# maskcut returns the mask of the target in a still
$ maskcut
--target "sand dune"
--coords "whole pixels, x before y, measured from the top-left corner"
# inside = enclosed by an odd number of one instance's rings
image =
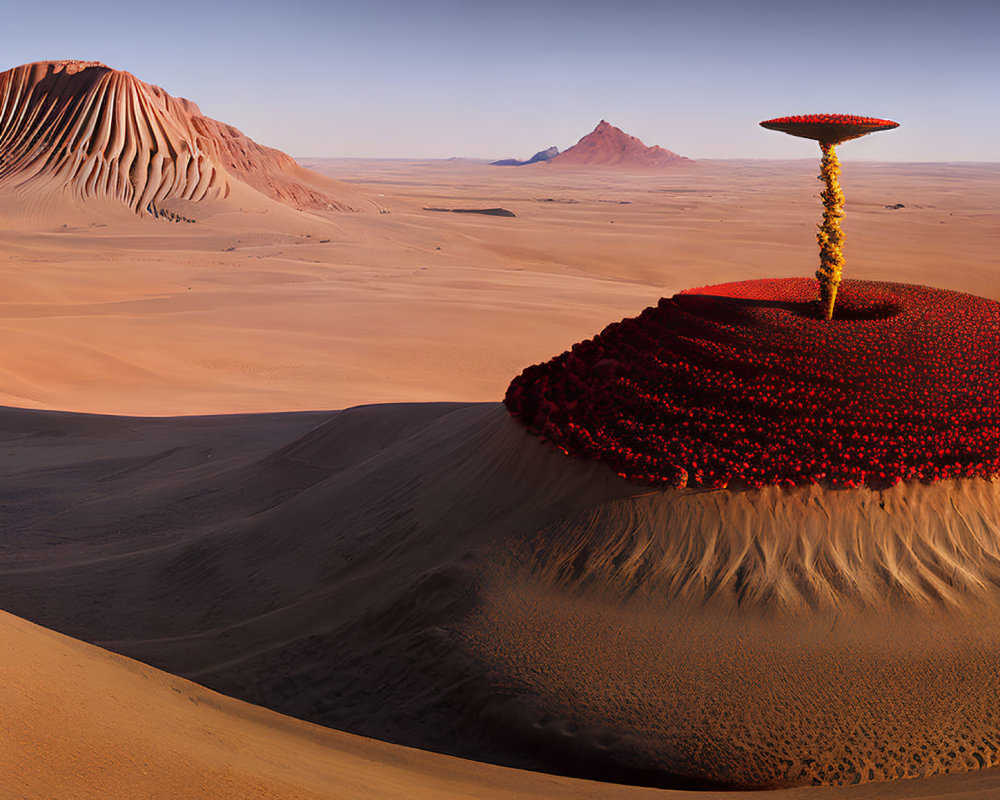
[[[6,646],[0,662],[0,692],[4,699],[5,724],[0,731],[3,797],[124,800],[138,797],[172,800],[179,797],[212,800],[306,800],[406,798],[514,798],[545,796],[555,798],[649,798],[649,790],[601,785],[504,769],[388,745],[309,725],[217,694],[190,683],[1,613],[0,628]]]
[[[585,800],[682,800],[688,793],[601,784],[491,766],[409,749],[313,726],[214,693],[199,686],[0,613],[0,632],[6,645],[0,660],[0,691],[5,703],[5,724],[0,730],[4,797],[128,800],[141,796],[155,800],[174,800],[178,797],[209,800],[379,800],[543,798]],[[879,797],[916,799],[953,798],[972,800],[992,797],[1000,784],[1000,773],[992,769],[970,773],[880,786]],[[815,789],[744,793],[751,800],[860,800],[866,786],[843,790]],[[721,800],[731,794],[699,793],[702,800]]]
[[[259,145],[233,127],[203,116],[194,102],[169,96],[164,90],[97,62],[58,61],[30,64],[0,73],[0,189],[14,190],[22,199],[26,193],[68,195],[77,201],[108,200],[123,204],[138,214],[177,214],[164,206],[172,201],[200,201],[230,197],[235,180],[275,200],[299,209],[351,210],[350,206],[325,191],[334,188],[328,180],[307,174],[288,154]]]
[[[371,197],[386,214],[343,215],[239,175],[272,156],[205,122],[201,165],[211,162],[230,188],[196,202],[179,194],[158,204],[197,223],[169,224],[114,196],[79,201],[89,181],[21,219],[28,194],[64,185],[28,159],[33,185],[0,191],[2,395],[10,404],[139,414],[342,408],[370,401],[398,403],[333,412],[135,419],[4,408],[0,413],[0,586],[4,609],[284,713],[397,743],[514,766],[669,786],[865,783],[862,787],[775,790],[769,798],[985,797],[995,794],[998,774],[997,485],[984,481],[837,492],[642,492],[597,465],[567,460],[521,430],[496,402],[523,366],[551,357],[611,321],[694,285],[811,272],[816,209],[801,200],[818,189],[813,162],[701,164],[682,171],[502,170],[474,163],[308,162],[352,186],[300,179],[333,199]],[[27,796],[690,796],[670,791],[609,788],[354,740],[241,705],[160,673],[4,617],[5,669],[20,710],[1,734],[14,792]],[[845,165],[849,275],[1000,295],[993,268],[997,243],[993,165]],[[425,213],[423,207],[510,207],[516,219]],[[100,186],[125,188],[99,157]],[[51,709],[75,709],[72,727]]]
[[[845,784],[990,767],[1000,759],[997,585],[983,554],[996,552],[998,485],[984,481],[872,490],[648,491],[626,484],[600,465],[565,458],[522,430],[499,405],[434,404],[351,409],[321,422],[321,414],[144,421],[20,411],[5,414],[5,462],[20,465],[5,475],[3,498],[15,530],[0,561],[0,584],[10,611],[272,709],[343,730],[478,760],[571,775],[668,786],[778,786],[806,782]],[[101,458],[82,457],[100,441]]]

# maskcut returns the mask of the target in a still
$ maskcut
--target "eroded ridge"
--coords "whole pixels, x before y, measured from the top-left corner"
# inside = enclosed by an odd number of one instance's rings
[[[199,200],[228,197],[232,180],[241,181],[275,200],[300,208],[345,208],[324,194],[295,180],[290,174],[299,167],[289,155],[257,144],[234,128],[203,116],[195,104],[98,62],[56,61],[25,65],[0,73],[0,186],[65,188],[78,200],[105,198],[122,202],[141,215],[167,199]]]
[[[592,586],[625,598],[641,596],[659,604],[684,603],[800,615],[811,619],[817,611],[937,608],[972,614],[1000,605],[1000,528],[993,512],[1000,500],[1000,484],[977,480],[940,481],[928,486],[909,482],[880,492],[864,488],[844,492],[813,486],[795,488],[769,487],[759,491],[677,491],[655,492],[586,509],[561,517],[522,542],[512,563],[532,571],[538,583],[576,592]]]

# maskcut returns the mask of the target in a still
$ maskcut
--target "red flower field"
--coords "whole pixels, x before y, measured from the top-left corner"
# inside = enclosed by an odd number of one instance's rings
[[[689,290],[616,324],[547,362],[530,367],[511,383],[504,402],[515,417],[567,454],[604,462],[630,481],[658,486],[750,486],[822,483],[838,487],[884,487],[903,480],[931,481],[952,477],[994,477],[1000,474],[1000,303],[967,294],[903,284],[843,281],[833,321],[817,319],[814,280],[785,279],[740,282]]]

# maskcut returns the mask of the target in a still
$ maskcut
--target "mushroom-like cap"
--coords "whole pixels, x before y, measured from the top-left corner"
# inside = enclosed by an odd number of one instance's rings
[[[822,143],[830,145],[857,138],[872,132],[896,128],[900,124],[891,120],[851,115],[829,114],[817,114],[783,117],[764,121],[759,124],[765,128],[784,132],[796,136],[818,140]]]

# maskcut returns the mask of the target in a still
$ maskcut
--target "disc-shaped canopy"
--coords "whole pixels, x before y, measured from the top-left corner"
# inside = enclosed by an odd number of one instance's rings
[[[796,136],[818,140],[825,144],[836,144],[874,132],[898,127],[899,123],[890,120],[852,115],[830,114],[816,114],[784,117],[764,121],[759,124],[765,128],[784,132]]]

